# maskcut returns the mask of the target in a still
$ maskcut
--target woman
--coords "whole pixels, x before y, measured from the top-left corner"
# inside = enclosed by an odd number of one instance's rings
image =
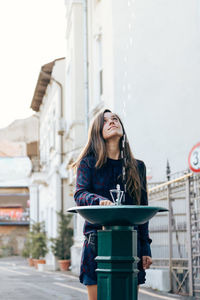
[[[77,168],[77,175],[76,190],[74,196],[77,205],[81,206],[88,205],[113,205],[112,199],[109,191],[115,188],[118,183],[121,189],[125,191],[125,196],[123,200],[123,204],[128,205],[148,205],[146,186],[146,168],[143,162],[134,158],[131,152],[124,128],[120,118],[109,110],[105,110],[96,117],[90,129],[88,140],[87,144],[80,155],[78,159],[74,164]],[[86,221],[84,225],[84,232],[85,238],[82,255],[81,263],[80,282],[87,286],[89,300],[97,300],[97,276],[95,271],[96,267],[96,263],[94,259],[96,255],[97,234],[97,230],[101,229],[101,226],[92,224]],[[138,234],[138,255],[140,259],[138,266],[139,271],[138,278],[138,284],[145,283],[145,269],[148,269],[152,262],[151,257],[150,242],[148,231],[148,223],[136,227]]]

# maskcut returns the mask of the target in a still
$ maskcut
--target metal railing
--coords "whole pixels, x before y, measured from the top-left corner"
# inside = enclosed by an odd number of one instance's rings
[[[149,204],[152,206],[160,206],[168,208],[169,212],[167,213],[157,214],[150,222],[150,234],[153,241],[152,246],[153,268],[157,268],[168,269],[170,274],[170,279],[171,291],[178,294],[188,295],[192,296],[194,295],[196,299],[200,299],[200,238],[200,175],[196,175],[192,173],[182,174],[178,177],[161,184],[153,186],[149,190]]]

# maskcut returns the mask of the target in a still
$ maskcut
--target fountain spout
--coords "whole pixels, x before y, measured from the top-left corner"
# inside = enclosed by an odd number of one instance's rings
[[[120,190],[120,186],[121,185],[117,184],[116,189],[114,189],[110,190],[110,193],[113,201],[115,205],[122,205],[121,201],[124,193],[125,192]]]

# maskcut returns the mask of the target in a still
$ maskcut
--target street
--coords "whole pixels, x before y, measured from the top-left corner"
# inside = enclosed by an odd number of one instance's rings
[[[87,292],[85,287],[79,283],[78,278],[69,272],[47,271],[40,272],[33,267],[29,267],[27,261],[20,257],[11,257],[7,258],[0,258],[0,299],[3,300],[53,300],[87,300]],[[164,295],[153,291],[149,289],[141,288],[139,295],[139,300],[150,300],[161,299],[165,300],[176,299],[188,299],[180,296],[169,296],[168,294]]]
[[[49,300],[53,299],[60,300],[76,300],[74,299],[86,300],[87,296],[86,289],[80,284],[75,276],[70,275],[59,272],[52,272],[48,271],[40,272],[33,267],[29,267],[27,261],[19,257],[14,259],[15,258],[0,259],[0,288],[1,294],[0,299],[3,300]]]

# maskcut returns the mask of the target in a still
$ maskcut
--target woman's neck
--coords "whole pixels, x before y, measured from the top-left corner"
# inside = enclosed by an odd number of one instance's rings
[[[114,140],[116,141],[111,140],[113,141],[107,141],[106,144],[107,156],[112,159],[119,159],[120,153],[119,144],[119,140]]]

